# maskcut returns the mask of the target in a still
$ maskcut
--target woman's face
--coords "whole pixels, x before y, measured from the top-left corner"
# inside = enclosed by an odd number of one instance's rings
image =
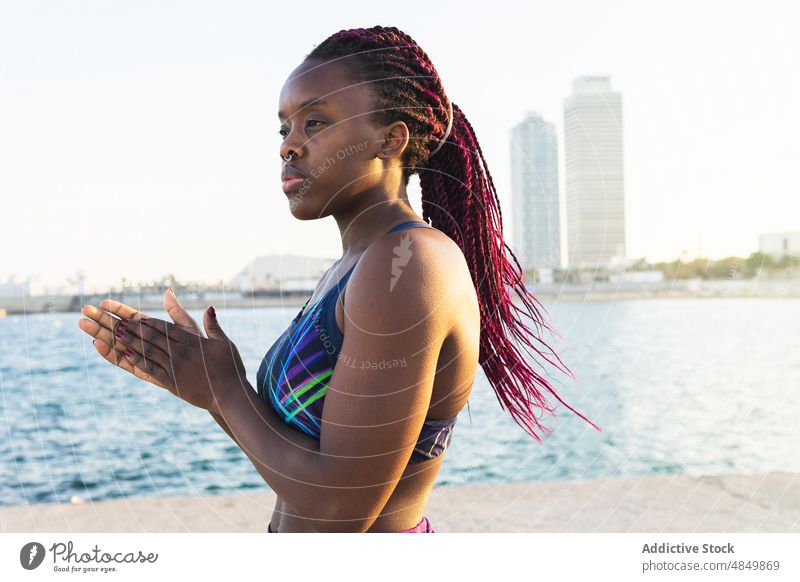
[[[383,128],[373,126],[368,120],[373,110],[373,97],[368,84],[356,84],[346,77],[344,68],[336,62],[305,61],[290,74],[282,89],[279,100],[279,117],[282,140],[280,151],[282,158],[282,185],[293,215],[304,220],[320,218],[348,208],[357,200],[357,194],[381,184],[384,161],[376,156],[382,143]],[[286,181],[294,172],[303,174],[299,179]],[[285,160],[294,151],[291,161]]]

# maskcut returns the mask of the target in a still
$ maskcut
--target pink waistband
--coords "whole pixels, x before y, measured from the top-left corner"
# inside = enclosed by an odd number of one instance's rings
[[[399,533],[436,533],[429,519],[425,516],[423,516],[420,522],[414,527],[406,530],[403,530]]]
[[[427,517],[423,516],[421,520],[417,525],[412,528],[406,530],[402,530],[398,533],[436,533],[431,523]],[[268,523],[268,533],[278,533],[271,529],[271,523]]]

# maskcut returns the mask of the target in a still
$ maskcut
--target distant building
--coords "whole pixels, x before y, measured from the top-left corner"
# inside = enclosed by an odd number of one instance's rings
[[[554,283],[554,273],[552,268],[539,268],[537,271],[537,282],[541,284],[550,284]]]
[[[626,247],[622,119],[622,101],[620,93],[611,90],[609,77],[578,77],[573,84],[573,94],[564,100],[564,139],[566,204],[567,216],[567,247],[569,266],[575,268],[618,267],[624,263]]]
[[[656,270],[650,270],[646,271],[625,271],[617,274],[615,273],[609,274],[609,282],[644,283],[659,283],[664,281],[664,276],[663,272]]]
[[[536,112],[529,112],[526,118],[514,127],[511,132],[512,212],[512,244],[514,252],[524,270],[552,268],[560,268],[561,264],[558,155],[557,138],[554,125],[546,121]]]
[[[800,232],[786,232],[784,233],[769,233],[759,235],[759,252],[768,255],[775,260],[779,260],[787,255],[796,256],[800,255]]]
[[[39,296],[43,295],[48,291],[36,276],[28,276],[25,280],[15,274],[9,277],[5,283],[0,283],[0,297],[16,297]]]
[[[322,275],[335,263],[336,259],[328,259],[287,254],[285,255],[268,255],[257,257],[229,282],[231,287],[242,292],[247,292],[267,290],[294,291],[313,291]]]

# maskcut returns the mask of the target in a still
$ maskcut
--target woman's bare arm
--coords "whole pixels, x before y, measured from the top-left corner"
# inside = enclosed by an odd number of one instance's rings
[[[320,532],[343,532],[354,531],[361,525],[358,520],[339,520],[331,513],[342,493],[341,480],[336,469],[337,459],[322,454],[319,441],[286,424],[269,404],[262,399],[250,385],[232,387],[220,402],[221,419],[215,418],[242,450],[276,495],[296,510],[296,515]]]
[[[209,411],[211,415],[218,424],[241,449],[241,445],[231,431],[224,419],[216,413]]]

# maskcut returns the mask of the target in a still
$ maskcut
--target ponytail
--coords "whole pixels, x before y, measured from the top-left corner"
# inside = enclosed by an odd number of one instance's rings
[[[545,329],[558,335],[541,314],[547,311],[526,288],[519,262],[504,240],[499,199],[473,128],[459,107],[447,99],[439,75],[427,55],[411,37],[394,27],[377,26],[367,29],[342,30],[323,41],[306,58],[327,61],[340,59],[355,81],[369,82],[375,97],[373,121],[379,124],[403,120],[412,134],[404,159],[404,178],[407,185],[411,174],[419,174],[422,192],[423,219],[450,237],[462,250],[469,268],[480,306],[481,328],[479,362],[501,405],[525,431],[541,442],[535,430],[550,433],[536,418],[533,409],[538,408],[555,415],[543,392],[548,391],[561,403],[597,429],[602,430],[562,400],[545,378],[532,369],[521,352],[520,347],[534,360],[541,358],[575,378],[555,352],[540,338]],[[537,331],[533,332],[524,324],[522,315],[529,317]],[[514,305],[512,294],[520,298],[521,306]]]
[[[541,443],[536,428],[547,434],[553,431],[540,424],[534,413],[533,406],[555,414],[539,387],[550,392],[560,402],[597,429],[602,430],[562,400],[545,378],[530,367],[511,338],[515,339],[533,359],[529,347],[540,357],[567,373],[574,379],[574,375],[539,335],[545,329],[560,336],[545,320],[536,305],[547,314],[545,309],[525,286],[521,267],[515,255],[504,241],[501,209],[495,188],[481,149],[471,124],[457,105],[452,104],[454,117],[450,134],[439,151],[430,157],[425,168],[420,171],[423,218],[456,242],[465,256],[478,296],[481,318],[480,356],[479,361],[503,409],[507,409],[518,424]],[[538,333],[533,333],[523,322],[521,315],[527,315],[534,323]],[[521,300],[522,308],[513,303],[511,291]],[[533,344],[542,344],[548,354]]]

